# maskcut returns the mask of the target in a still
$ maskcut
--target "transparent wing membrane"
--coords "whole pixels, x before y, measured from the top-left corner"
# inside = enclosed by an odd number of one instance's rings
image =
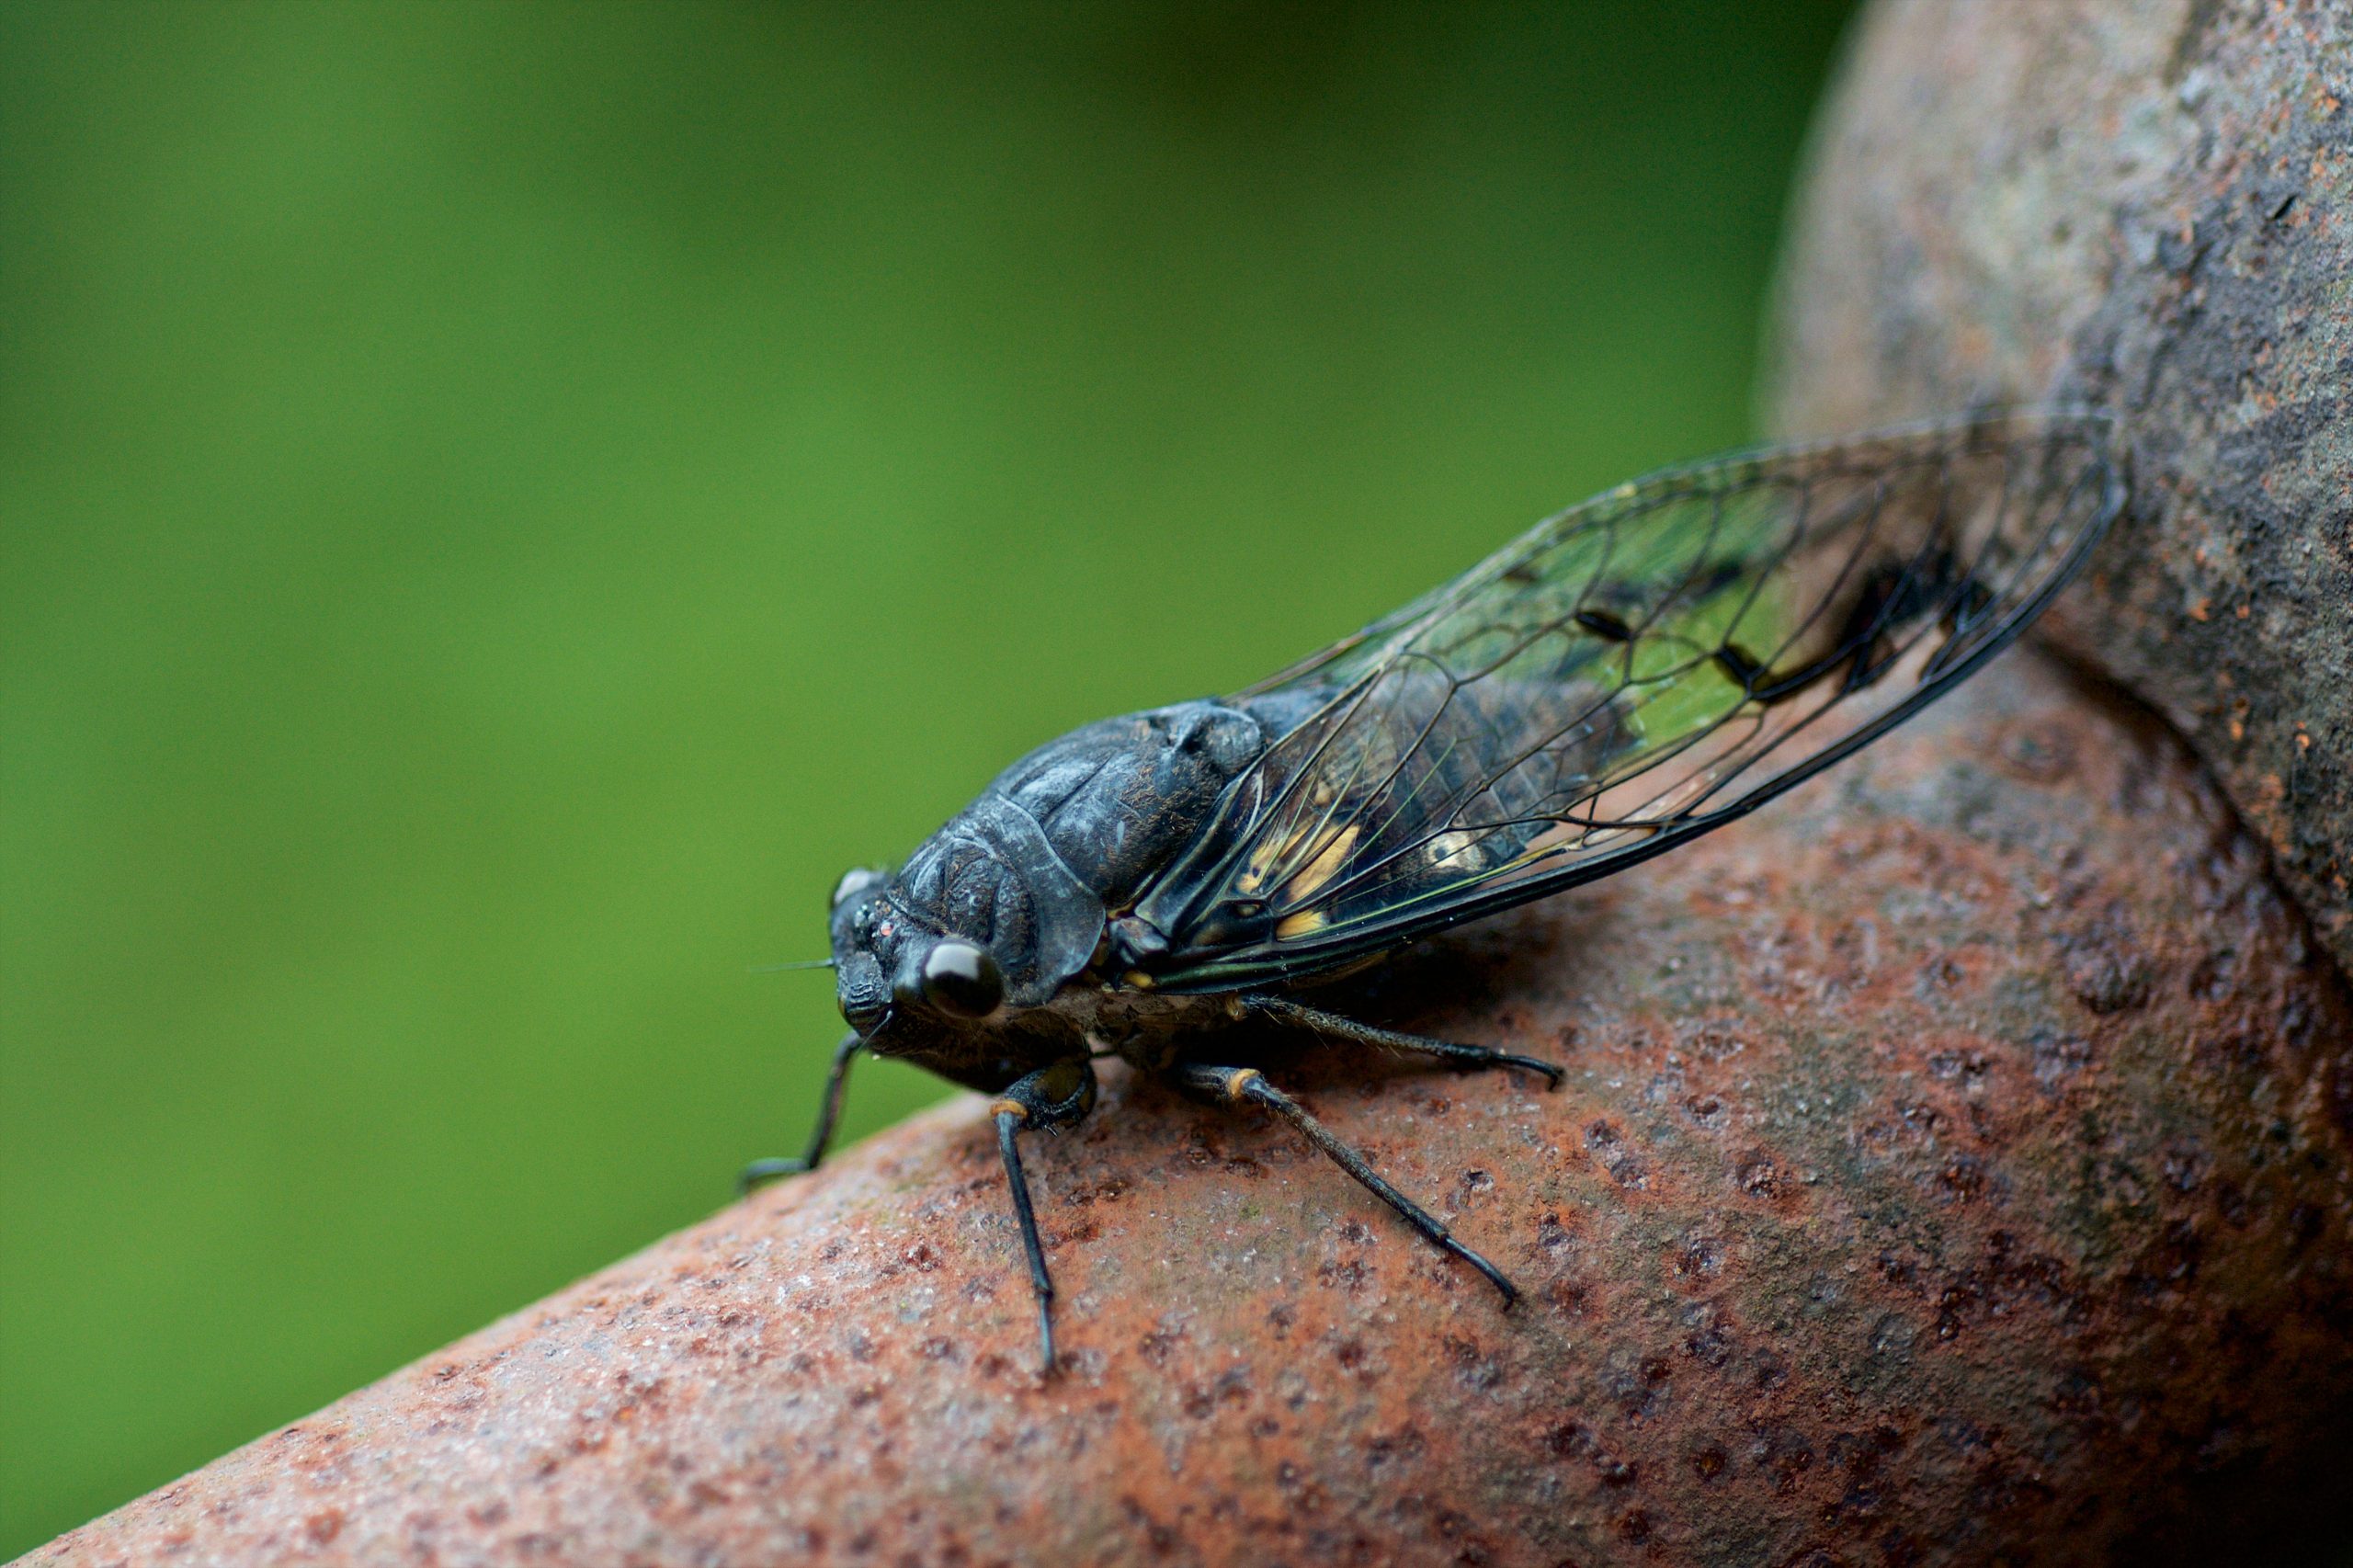
[[[1208,989],[1320,972],[1427,931],[1598,876],[1736,816],[1863,744],[1958,680],[2017,634],[2063,585],[2122,503],[2105,419],[2083,413],[2000,415],[1839,442],[1752,453],[1654,475],[1563,513],[1435,593],[1233,699],[1264,714],[1303,715],[1228,792],[1214,822],[1137,907],[1175,948],[1159,984]]]

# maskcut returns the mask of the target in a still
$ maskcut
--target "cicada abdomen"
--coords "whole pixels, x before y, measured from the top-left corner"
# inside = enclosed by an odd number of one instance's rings
[[[1234,700],[1313,699],[1235,790],[1227,813],[1139,906],[1176,949],[1163,984],[1221,986],[1310,971],[1596,876],[1730,819],[1870,740],[1968,673],[2027,624],[2074,572],[2121,496],[2098,416],[2010,415],[1718,460],[1624,486],[1549,521],[1440,591]]]

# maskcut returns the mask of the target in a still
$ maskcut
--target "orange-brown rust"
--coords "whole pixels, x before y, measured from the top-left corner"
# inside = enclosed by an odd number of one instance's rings
[[[1060,1288],[1061,1374],[1034,1374],[1028,1289],[983,1111],[969,1097],[893,1131],[51,1545],[33,1562],[749,1563],[1949,1562],[2184,1555],[2288,1506],[2298,1460],[2323,1456],[2352,1369],[2347,1184],[2353,1016],[2336,979],[2209,787],[2157,726],[2013,653],[1946,707],[1750,822],[1663,860],[1397,964],[1356,1000],[1400,1025],[1562,1059],[1571,1075],[1552,1094],[1506,1074],[1438,1075],[1331,1051],[1268,1070],[1528,1292],[1511,1312],[1271,1119],[1118,1076],[1083,1130],[1036,1144],[1029,1165]]]

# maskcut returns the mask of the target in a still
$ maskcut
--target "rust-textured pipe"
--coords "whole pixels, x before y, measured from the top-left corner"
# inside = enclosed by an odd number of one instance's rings
[[[2073,395],[2114,410],[2126,431],[2138,483],[2134,526],[2114,529],[2097,571],[2051,623],[2060,639],[2159,707],[2212,767],[2342,964],[2353,965],[2353,409],[2346,388],[2353,330],[2344,289],[2353,271],[2353,6],[2270,0],[1888,0],[1870,8],[1817,134],[1784,270],[1774,404],[1783,429],[1829,431],[1976,403]]]
[[[1654,864],[1413,956],[1376,983],[1370,1006],[1415,1028],[1557,1056],[1571,1077],[1549,1095],[1506,1077],[1427,1075],[1336,1053],[1299,1057],[1279,1079],[1527,1287],[1511,1312],[1279,1126],[1116,1078],[1093,1121],[1037,1149],[1031,1175],[1060,1286],[1065,1370],[1036,1376],[1030,1305],[987,1122],[969,1097],[885,1134],[34,1553],[37,1563],[1893,1563],[2168,1559],[2292,1526],[2300,1466],[2328,1462],[2353,1364],[2347,1177],[2353,1013],[2330,965],[2200,770],[2159,725],[2018,652],[1939,710],[1759,816]]]

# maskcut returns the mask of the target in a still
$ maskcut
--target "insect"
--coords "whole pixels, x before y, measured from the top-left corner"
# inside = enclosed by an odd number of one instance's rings
[[[2124,502],[2125,483],[2103,415],[2065,410],[1991,414],[1836,441],[1753,451],[1657,472],[1552,517],[1453,581],[1246,690],[1089,723],[1019,759],[895,870],[852,869],[831,896],[831,960],[846,1021],[806,1154],[752,1165],[746,1183],[813,1169],[826,1152],[858,1053],[901,1059],[987,1095],[1035,1298],[1044,1370],[1054,1369],[1052,1287],[1019,1153],[1022,1134],[1072,1128],[1096,1103],[1095,1059],[1112,1054],[1196,1096],[1279,1116],[1424,1237],[1516,1299],[1506,1275],[1379,1175],[1250,1062],[1267,1028],[1401,1052],[1456,1069],[1514,1069],[1560,1082],[1558,1065],[1495,1049],[1403,1035],[1308,1005],[1291,993],[1373,963],[1415,939],[1633,866],[1740,816],[1867,744],[1968,676],[2030,623],[2068,581]]]

